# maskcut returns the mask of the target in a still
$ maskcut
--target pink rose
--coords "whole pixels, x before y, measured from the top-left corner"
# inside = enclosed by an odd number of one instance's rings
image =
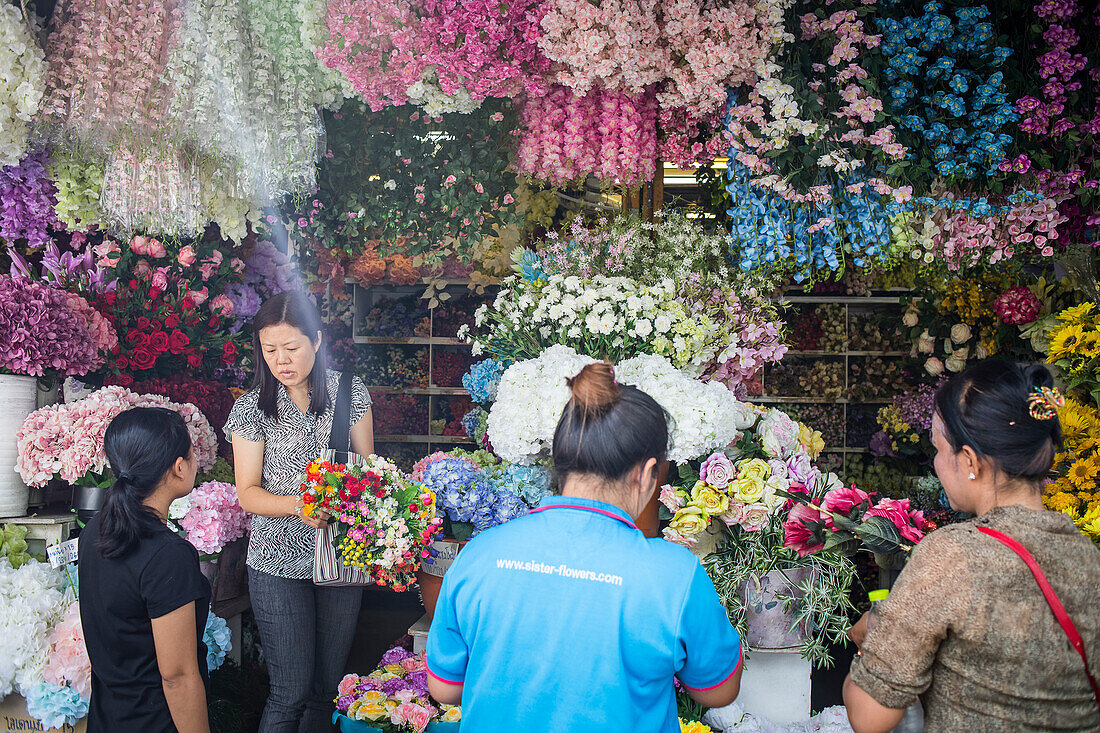
[[[201,277],[205,281],[215,274],[219,266],[209,262],[205,262],[200,268]]]
[[[191,266],[195,261],[197,257],[197,254],[192,246],[188,245],[180,249],[177,256],[177,260],[179,264],[185,267]]]
[[[877,504],[866,512],[864,519],[874,516],[882,517],[892,522],[904,538],[916,543],[923,537],[923,533],[911,524],[911,512],[909,499],[896,500],[885,498],[880,500]],[[920,520],[923,521],[923,513]]]
[[[406,720],[416,733],[423,733],[431,719],[431,712],[425,707],[418,705],[414,705],[414,708],[408,714]]]
[[[745,506],[742,502],[731,501],[726,512],[718,516],[718,519],[722,521],[728,526],[740,525],[744,516]]]
[[[395,707],[391,714],[391,723],[398,726],[403,725],[408,721],[409,715],[416,706],[410,702],[403,702]]]
[[[231,269],[236,273],[240,274],[244,272],[246,266],[243,260],[237,257],[233,257],[230,262]]]
[[[422,668],[423,662],[419,657],[413,656],[414,657],[409,657],[401,661],[401,665],[405,672],[410,673],[417,671]]]
[[[681,545],[690,550],[695,548],[698,543],[698,536],[687,537],[671,527],[666,527],[662,532],[663,538],[670,542]]]
[[[815,508],[801,504],[797,504],[790,511],[788,520],[783,523],[784,533],[784,545],[793,549],[802,557],[820,551],[824,546],[821,537],[822,522],[820,512]]]
[[[338,689],[339,696],[344,696],[351,695],[357,686],[359,681],[358,675],[350,674],[344,677],[339,684]]]
[[[677,494],[675,489],[671,486],[666,484],[662,487],[660,492],[659,501],[673,514],[685,504]]]
[[[846,514],[865,501],[869,501],[870,497],[868,493],[861,490],[853,485],[852,487],[835,489],[826,493],[823,502],[825,509],[842,514]]]
[[[208,298],[208,291],[206,287],[203,287],[202,290],[191,290],[184,296],[190,298],[193,303],[197,306],[202,305]]]
[[[148,245],[149,239],[144,236],[134,236],[130,243],[130,248],[135,254],[144,255],[149,255],[149,249]]]
[[[216,267],[220,266],[223,260],[223,254],[218,250],[216,249],[212,251],[211,255],[203,260],[203,262],[210,263]]]
[[[144,259],[139,259],[133,269],[133,275],[138,278],[147,278],[152,272],[152,268],[149,262]]]
[[[761,530],[767,525],[770,515],[770,513],[766,506],[758,504],[753,504],[745,507],[740,524],[744,530],[752,532]]]
[[[233,314],[234,310],[234,305],[230,298],[224,294],[218,294],[211,302],[210,307],[212,312],[220,316],[229,316]]]
[[[103,242],[94,246],[93,250],[97,258],[96,265],[101,268],[114,267],[117,263],[121,254],[121,250],[116,242],[109,240]]]
[[[162,291],[166,290],[168,284],[167,269],[163,267],[158,267],[152,274],[150,282],[152,286]]]
[[[736,472],[732,462],[724,453],[718,452],[713,454],[704,461],[700,470],[700,478],[716,489],[727,489]]]
[[[167,255],[167,251],[164,245],[158,240],[149,237],[147,244],[147,254],[154,258],[162,258]]]

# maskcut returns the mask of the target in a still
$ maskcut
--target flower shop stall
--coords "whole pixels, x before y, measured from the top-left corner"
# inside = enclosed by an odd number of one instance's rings
[[[395,592],[421,594],[409,643],[376,640],[377,669],[354,669],[333,700],[341,723],[406,732],[455,723],[462,714],[426,698],[418,654],[443,573],[469,537],[525,514],[558,489],[548,445],[568,394],[563,380],[597,358],[615,361],[617,377],[651,394],[675,419],[661,491],[640,520],[647,532],[695,551],[751,651],[741,707],[707,713],[682,705],[684,730],[756,730],[760,716],[801,731],[811,710],[837,704],[847,625],[869,606],[868,591],[888,586],[925,532],[958,520],[933,473],[929,434],[935,388],[974,360],[995,357],[1049,364],[1069,398],[1059,414],[1066,439],[1042,498],[1100,544],[1100,264],[1100,6],[1083,0],[838,0],[826,5],[808,0],[521,0],[514,3],[354,0],[85,2],[38,0],[0,6],[0,576],[1,692],[43,726],[79,725],[88,696],[72,569],[47,565],[46,551],[76,534],[112,482],[101,440],[111,418],[135,405],[167,406],[186,417],[201,465],[196,490],[172,507],[172,525],[198,548],[232,632],[248,603],[242,556],[250,522],[236,501],[231,450],[221,430],[255,363],[250,320],[265,299],[288,289],[309,292],[323,315],[325,349],[335,368],[358,374],[372,393],[376,455],[350,465],[302,466],[311,503],[367,497],[338,524],[345,559]],[[400,537],[401,553],[374,543],[379,521]],[[845,729],[828,711],[817,723]]]

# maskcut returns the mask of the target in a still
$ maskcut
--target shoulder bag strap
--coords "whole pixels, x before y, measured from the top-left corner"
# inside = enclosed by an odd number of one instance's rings
[[[995,539],[1014,551],[1024,562],[1032,573],[1057,620],[1068,637],[1071,644],[1080,656],[1085,665],[1085,671],[1093,691],[1099,710],[1100,708],[1100,687],[1089,669],[1084,643],[1080,634],[1046,577],[1029,551],[1014,539],[1003,533],[987,527],[978,527],[977,530]]]
[[[349,370],[341,373],[335,404],[328,445],[328,449],[346,453],[351,451],[350,432],[351,393],[352,383],[352,375]]]

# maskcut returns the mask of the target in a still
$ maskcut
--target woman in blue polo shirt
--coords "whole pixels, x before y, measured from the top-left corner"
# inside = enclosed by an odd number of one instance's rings
[[[463,704],[463,731],[584,732],[676,733],[678,728],[673,682],[675,675],[697,701],[711,708],[726,705],[737,696],[742,671],[740,642],[705,571],[690,551],[661,539],[646,539],[633,522],[657,490],[657,464],[664,459],[668,437],[667,415],[653,399],[633,386],[616,384],[610,364],[588,364],[569,384],[573,394],[556,428],[553,446],[555,468],[562,483],[562,496],[548,498],[527,516],[485,532],[466,545],[444,578],[427,645],[430,692],[439,702]]]

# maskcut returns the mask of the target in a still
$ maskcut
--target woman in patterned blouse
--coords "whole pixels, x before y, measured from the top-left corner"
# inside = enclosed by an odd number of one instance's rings
[[[270,694],[260,723],[260,733],[317,733],[330,730],[332,703],[347,659],[362,598],[360,587],[316,587],[312,581],[315,530],[325,522],[302,516],[298,497],[300,473],[328,446],[340,373],[327,370],[319,314],[304,293],[289,291],[270,298],[255,314],[253,326],[256,361],[253,389],[238,399],[224,428],[233,445],[236,483],[241,506],[254,515],[247,560],[251,599],[270,676]],[[352,380],[351,429],[352,450],[363,455],[374,453],[370,395],[358,378]]]

